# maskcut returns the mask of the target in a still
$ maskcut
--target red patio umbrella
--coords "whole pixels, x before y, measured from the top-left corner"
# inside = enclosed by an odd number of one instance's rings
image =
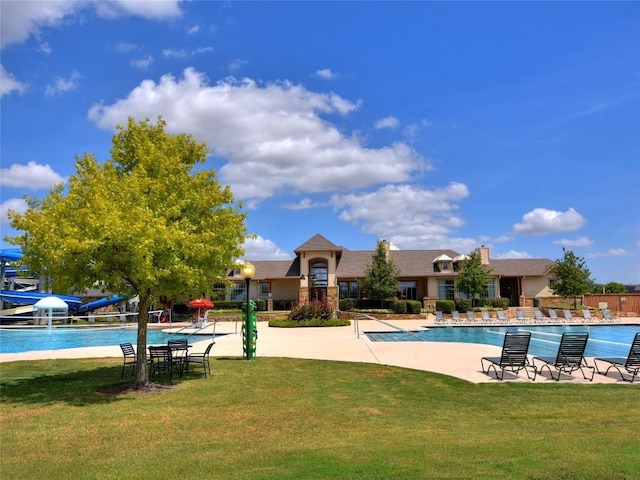
[[[208,309],[213,308],[214,304],[210,300],[200,297],[202,298],[192,300],[189,302],[189,306],[197,309],[195,320],[200,325],[200,309]]]
[[[210,300],[203,298],[198,298],[200,299],[195,299],[190,301],[189,304],[190,307],[199,309],[204,308],[213,308],[214,304]]]

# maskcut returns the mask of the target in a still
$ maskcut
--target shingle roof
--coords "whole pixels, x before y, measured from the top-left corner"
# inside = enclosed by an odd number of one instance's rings
[[[394,263],[399,269],[402,277],[419,276],[426,276],[439,275],[439,273],[433,271],[433,260],[441,255],[455,256],[458,254],[451,250],[391,250],[391,257]],[[363,277],[366,266],[371,263],[374,251],[349,251],[347,250],[343,252],[336,269],[336,275],[340,278]],[[443,272],[450,275],[452,272]]]
[[[371,263],[375,251],[352,251],[336,245],[319,234],[318,233],[295,250],[296,254],[312,251],[330,251],[337,252],[338,261],[336,271],[337,277],[342,279],[363,278],[366,267]],[[450,277],[458,274],[452,271],[434,272],[433,263],[438,257],[445,256],[451,258],[457,258],[460,254],[452,250],[390,250],[391,258],[400,271],[400,277],[436,277],[443,276]],[[555,264],[553,260],[545,259],[491,259],[489,265],[492,269],[492,275],[510,277],[545,276]],[[256,268],[254,280],[269,280],[295,278],[300,276],[300,256],[292,260],[258,261],[253,262]]]
[[[491,259],[489,265],[493,270],[492,275],[511,276],[544,276],[555,264],[554,260],[544,259]]]
[[[291,260],[265,261],[252,261],[256,268],[254,280],[266,280],[292,278],[300,276],[300,262],[299,258]]]
[[[328,240],[323,236],[319,234],[316,234],[310,239],[293,251],[296,253],[308,251],[336,251],[340,252],[344,249],[334,244]]]

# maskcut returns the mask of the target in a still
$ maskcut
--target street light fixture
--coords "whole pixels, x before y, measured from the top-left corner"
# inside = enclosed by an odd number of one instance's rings
[[[244,307],[243,336],[243,351],[245,360],[255,358],[255,353],[257,336],[257,332],[255,314],[253,313],[255,306],[250,300],[250,282],[255,273],[255,266],[247,260],[241,267],[241,274],[245,281],[246,302]]]

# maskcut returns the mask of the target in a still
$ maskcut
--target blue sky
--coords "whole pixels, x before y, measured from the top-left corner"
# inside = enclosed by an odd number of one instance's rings
[[[350,250],[373,250],[377,239],[387,239],[403,250],[447,248],[466,254],[481,244],[489,246],[492,258],[561,258],[563,246],[584,257],[596,282],[640,283],[640,2],[340,2],[22,1],[1,1],[1,224],[3,236],[16,234],[7,222],[6,210],[24,211],[23,195],[40,196],[74,172],[74,155],[92,151],[100,160],[108,159],[114,127],[131,115],[138,119],[164,117],[170,132],[188,132],[209,145],[213,153],[206,163],[246,206],[248,230],[258,236],[245,244],[248,258],[256,260],[293,258],[293,250],[317,233]]]

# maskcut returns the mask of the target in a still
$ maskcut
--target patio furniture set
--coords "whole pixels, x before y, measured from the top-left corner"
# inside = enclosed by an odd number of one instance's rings
[[[204,352],[194,353],[188,353],[191,346],[186,339],[168,341],[166,345],[154,345],[148,347],[149,353],[148,362],[150,377],[168,374],[171,382],[174,372],[178,373],[179,377],[182,377],[184,373],[188,373],[190,365],[202,366],[202,376],[206,377],[211,374],[210,361],[210,352],[215,342],[209,343]],[[134,374],[137,361],[137,353],[131,343],[124,343],[120,345],[123,355],[123,362],[121,378],[124,378],[124,374],[127,366],[132,366],[132,375]]]

